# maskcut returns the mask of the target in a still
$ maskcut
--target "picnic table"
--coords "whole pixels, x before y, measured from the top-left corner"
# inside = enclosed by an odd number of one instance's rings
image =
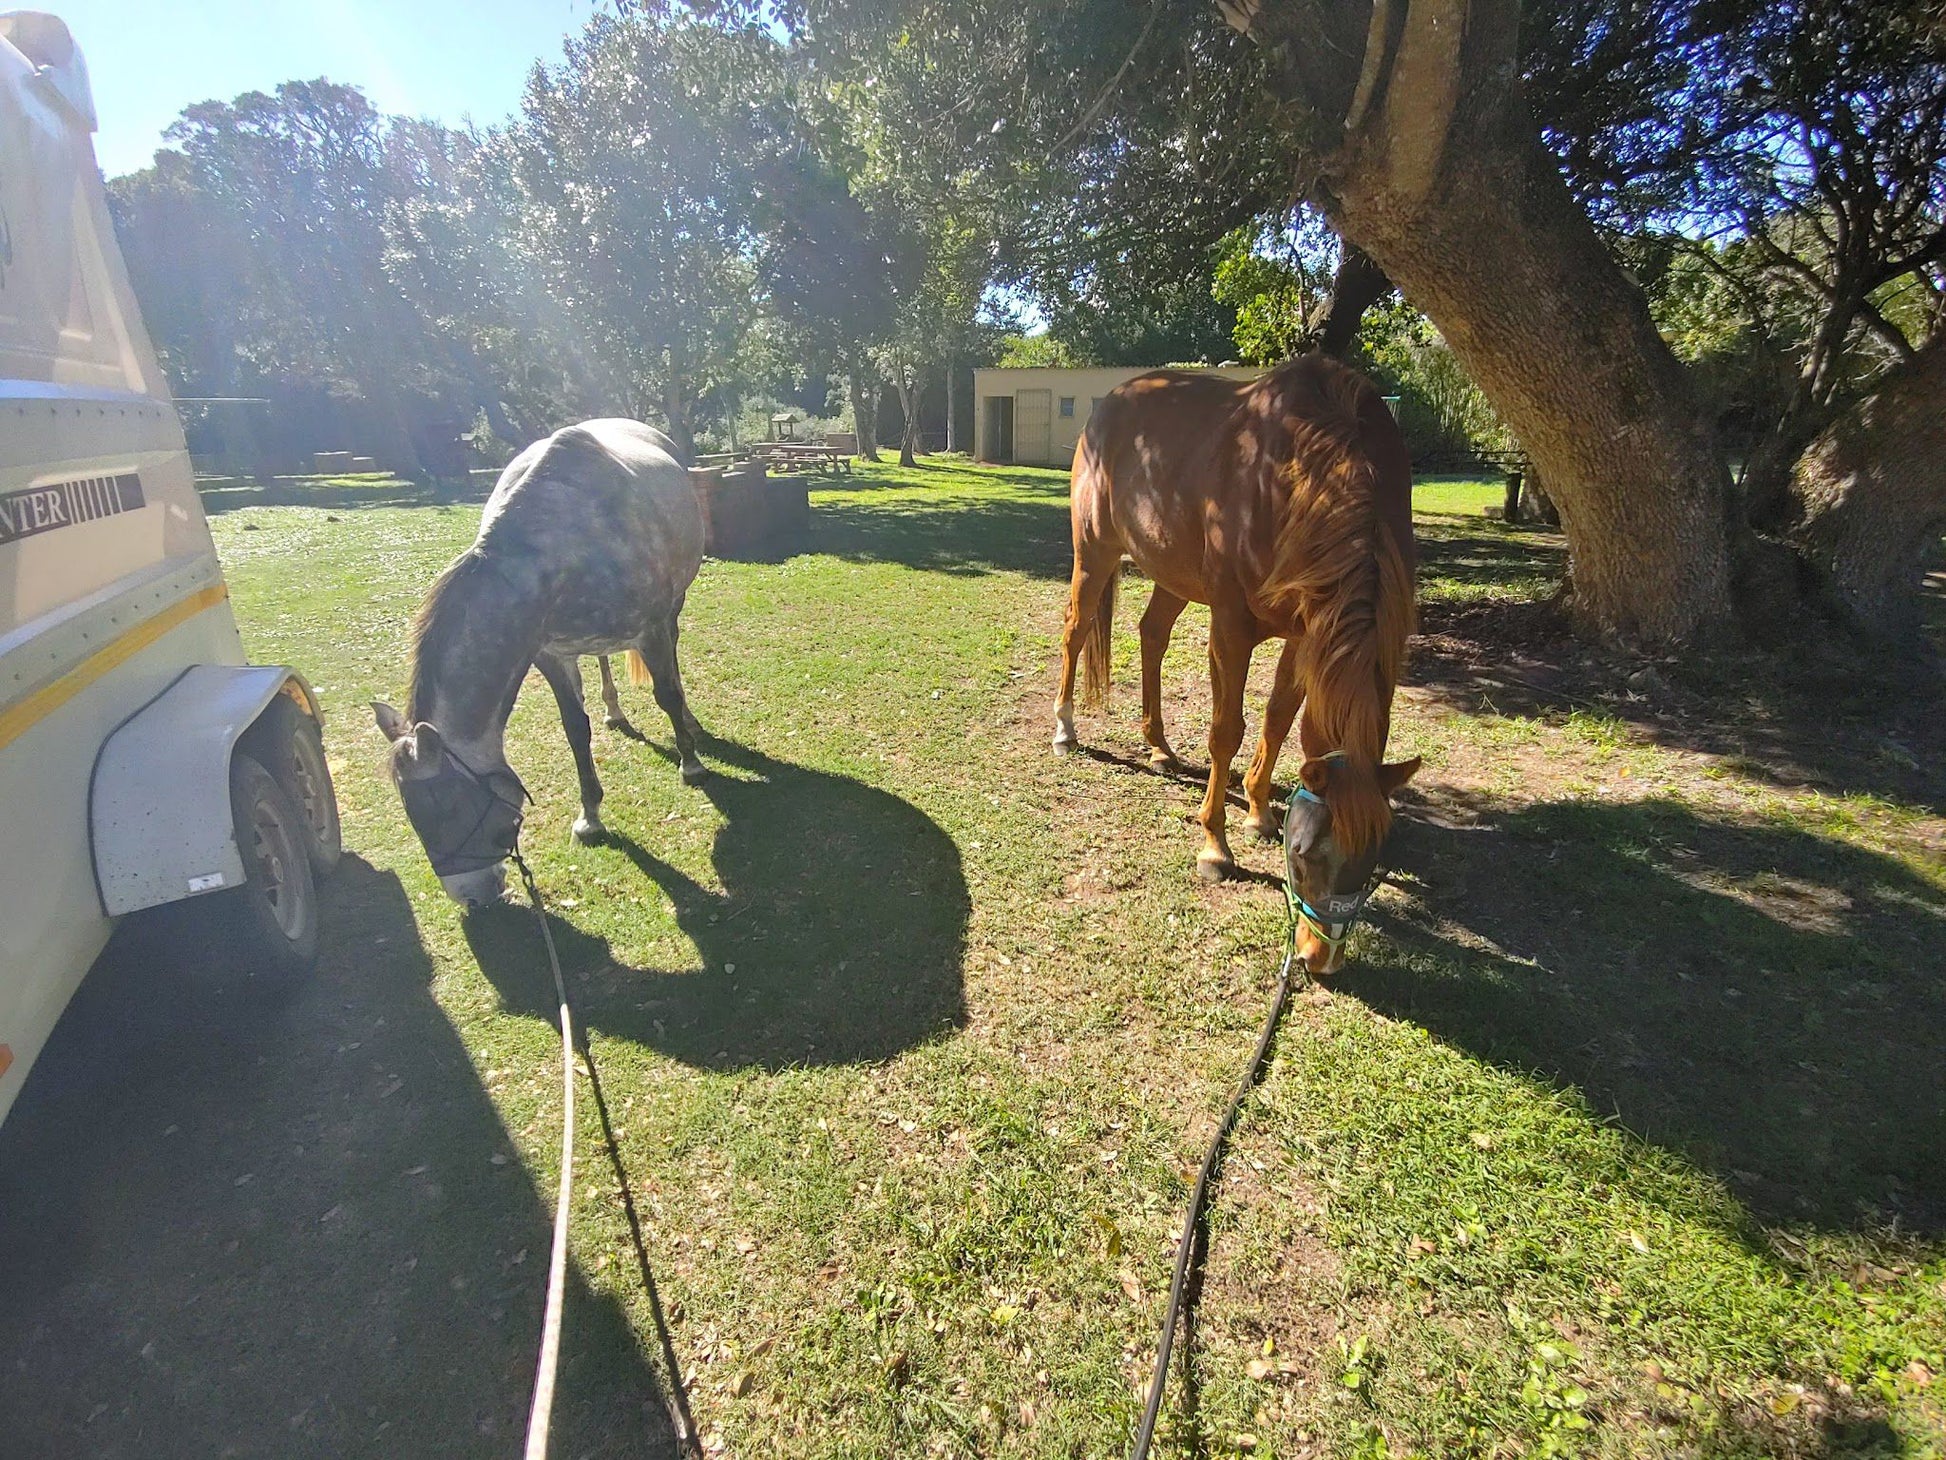
[[[782,467],[807,466],[815,470],[849,474],[852,468],[850,455],[834,445],[821,442],[796,442],[772,441],[753,444],[747,448],[749,455],[770,465]]]

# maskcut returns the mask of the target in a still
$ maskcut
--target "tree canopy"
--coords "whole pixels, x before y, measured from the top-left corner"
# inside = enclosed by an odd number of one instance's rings
[[[1808,568],[1844,604],[1847,571],[1819,556],[1819,514],[1850,509],[1829,437],[1890,389],[1920,389],[1946,301],[1946,54],[1930,0],[1079,0],[995,9],[966,0],[734,0],[693,6],[629,3],[588,23],[557,66],[535,68],[521,112],[505,128],[466,133],[379,115],[357,91],[320,80],[188,109],[153,168],[114,184],[115,212],[169,368],[199,392],[262,388],[338,402],[408,454],[431,420],[478,415],[514,443],[565,413],[605,408],[654,418],[685,443],[748,394],[837,373],[869,446],[880,387],[895,389],[911,453],[922,391],[996,352],[1010,322],[1044,319],[1043,357],[1102,363],[1277,358],[1316,345],[1354,355],[1412,405],[1425,443],[1522,446],[1563,511],[1578,611],[1599,632],[1660,643],[1768,622],[1790,578]],[[1940,514],[1914,504],[1908,526],[1923,536]]]

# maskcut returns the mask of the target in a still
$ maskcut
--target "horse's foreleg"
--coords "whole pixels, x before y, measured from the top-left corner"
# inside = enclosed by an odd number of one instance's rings
[[[1205,831],[1205,843],[1197,858],[1198,876],[1214,882],[1234,874],[1236,867],[1226,837],[1226,801],[1230,767],[1243,739],[1243,699],[1251,649],[1255,646],[1254,621],[1247,607],[1213,605],[1209,651],[1212,692],[1212,718],[1208,744],[1211,762],[1208,786],[1199,819]]]
[[[1249,805],[1245,826],[1264,840],[1276,840],[1279,829],[1270,800],[1276,763],[1303,695],[1298,679],[1299,641],[1296,637],[1286,639],[1277,666],[1275,678],[1266,709],[1259,747],[1246,775],[1244,786]]]
[[[621,705],[612,670],[610,655],[597,655],[600,673],[602,696],[606,712],[606,724],[609,728],[625,731],[633,731]]]
[[[1105,681],[1110,623],[1104,620],[1103,610],[1112,617],[1113,602],[1104,597],[1113,591],[1120,571],[1119,549],[1099,563],[1090,561],[1090,556],[1100,557],[1100,544],[1077,545],[1068,609],[1064,627],[1061,669],[1055,709],[1056,725],[1052,741],[1055,751],[1066,753],[1079,743],[1073,722],[1074,683],[1085,652],[1096,654],[1100,678]],[[1096,633],[1104,637],[1102,644],[1090,644]]]
[[[1142,717],[1141,721],[1144,740],[1149,745],[1151,766],[1158,770],[1173,770],[1181,764],[1166,740],[1161,704],[1161,666],[1175,624],[1186,605],[1186,600],[1157,585],[1140,622]]]
[[[604,795],[593,762],[591,723],[585,710],[581,672],[577,658],[542,653],[533,660],[555,694],[566,736],[575,758],[583,810],[571,829],[576,840],[585,843],[598,842],[606,833],[598,812]]]
[[[707,769],[696,755],[696,740],[700,730],[688,708],[677,662],[675,618],[672,614],[668,623],[645,633],[636,646],[650,672],[654,697],[658,705],[670,719],[679,756],[682,778],[685,784],[695,785],[706,777]]]

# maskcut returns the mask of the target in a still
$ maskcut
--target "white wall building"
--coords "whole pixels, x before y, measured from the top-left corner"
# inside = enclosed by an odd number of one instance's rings
[[[978,460],[1068,468],[1085,425],[1095,406],[1119,384],[1158,367],[1087,367],[1079,368],[987,368],[974,370],[975,410],[975,455]],[[1263,373],[1256,367],[1201,367],[1196,371],[1242,381]]]

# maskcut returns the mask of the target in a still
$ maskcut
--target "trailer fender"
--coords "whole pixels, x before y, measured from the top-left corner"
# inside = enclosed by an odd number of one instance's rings
[[[191,667],[105,739],[96,760],[89,795],[91,846],[97,889],[105,914],[115,916],[241,885],[245,877],[230,806],[229,773],[235,748],[279,695],[289,696],[306,716],[321,720],[314,693],[303,677],[289,667],[200,665]]]

